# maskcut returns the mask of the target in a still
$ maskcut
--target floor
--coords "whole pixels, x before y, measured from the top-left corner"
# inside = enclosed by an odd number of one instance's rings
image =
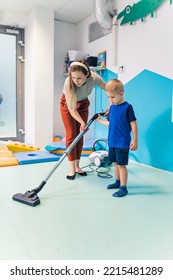
[[[87,177],[76,177],[75,181],[70,181],[65,178],[68,168],[68,163],[65,159],[48,181],[44,188],[39,194],[42,203],[34,208],[12,200],[12,195],[19,192],[24,193],[37,187],[55,165],[55,162],[32,164],[0,168],[0,203],[1,223],[0,238],[1,242],[0,251],[0,260],[7,260],[103,260],[169,260],[173,259],[173,174],[132,162],[128,166],[129,177],[128,182],[129,195],[123,198],[116,198],[112,197],[113,190],[106,190],[107,184],[113,182],[113,178],[107,179],[98,177],[96,172],[89,173]],[[81,165],[84,166],[88,164],[88,158],[82,158]],[[113,174],[112,167],[108,174]]]

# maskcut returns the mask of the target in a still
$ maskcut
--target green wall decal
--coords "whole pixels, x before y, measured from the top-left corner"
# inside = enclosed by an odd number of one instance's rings
[[[141,19],[141,21],[144,21],[144,17],[146,17],[150,13],[152,18],[155,10],[161,5],[164,0],[141,0],[133,5],[133,6],[128,5],[123,11],[118,14],[117,19],[118,20],[122,18],[123,17],[122,21],[121,21],[120,25],[125,25],[123,24],[129,23],[132,25],[136,20]],[[172,0],[168,0],[170,1],[170,4],[172,4]]]

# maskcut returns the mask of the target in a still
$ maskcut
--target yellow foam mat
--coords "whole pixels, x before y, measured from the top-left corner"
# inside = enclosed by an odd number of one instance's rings
[[[9,158],[14,157],[12,152],[8,150],[9,151],[3,150],[5,151],[0,150],[0,158],[5,157],[11,157]]]
[[[40,148],[39,147],[35,147],[31,145],[29,145],[19,142],[15,142],[9,141],[11,142],[7,142],[7,146],[10,151],[15,152],[22,152],[33,151],[40,150]]]
[[[18,159],[5,157],[0,157],[0,167],[9,166],[14,166],[19,164],[17,160]]]
[[[9,151],[8,147],[4,145],[0,145],[0,151]]]
[[[3,145],[4,146],[0,146],[0,167],[10,166],[14,166],[19,164],[18,161],[13,155],[12,151],[9,150],[7,146]]]

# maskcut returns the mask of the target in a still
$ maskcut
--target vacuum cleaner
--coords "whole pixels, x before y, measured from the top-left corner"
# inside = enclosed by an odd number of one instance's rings
[[[62,162],[75,146],[78,142],[88,130],[89,126],[91,125],[93,121],[97,119],[99,115],[103,117],[105,113],[101,112],[102,113],[98,113],[93,116],[86,125],[83,131],[82,130],[70,145],[65,151],[62,155],[59,160],[56,164],[48,174],[46,178],[42,181],[38,187],[32,190],[29,190],[23,194],[19,193],[13,195],[12,199],[16,201],[33,207],[38,205],[40,204],[40,200],[37,194],[40,192],[47,182],[48,180]]]
[[[93,164],[98,167],[106,167],[110,165],[111,165],[111,163],[108,158],[108,140],[104,138],[101,138],[94,141],[92,151],[93,149],[93,153],[90,154],[88,158],[89,158],[91,164]]]

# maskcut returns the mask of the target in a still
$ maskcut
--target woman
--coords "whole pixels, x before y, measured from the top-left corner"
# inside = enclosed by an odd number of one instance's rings
[[[84,129],[87,122],[90,102],[89,103],[88,97],[92,91],[93,87],[97,85],[98,86],[103,89],[105,89],[106,84],[100,76],[96,73],[91,71],[86,61],[82,60],[83,61],[76,61],[72,62],[69,68],[69,75],[66,79],[64,85],[62,97],[61,96],[60,109],[62,118],[66,132],[66,148],[70,145],[80,132],[80,131]],[[69,173],[66,178],[74,181],[76,174],[86,177],[87,173],[82,171],[79,165],[81,155],[83,146],[83,136],[73,149],[68,155],[68,159],[70,163],[70,169]]]

